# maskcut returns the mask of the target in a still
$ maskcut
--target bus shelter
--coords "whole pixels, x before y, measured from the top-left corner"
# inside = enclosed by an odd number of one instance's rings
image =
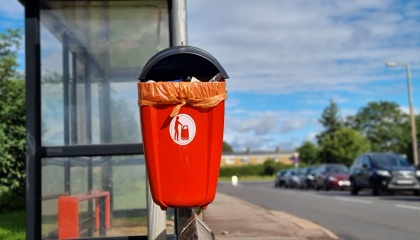
[[[21,1],[25,8],[27,131],[27,239],[62,239],[66,238],[133,239],[147,239],[148,231],[147,194],[148,190],[140,128],[136,84],[139,74],[149,58],[171,45],[172,31],[172,0],[33,0]],[[173,232],[173,218],[167,210],[166,223],[168,232]]]

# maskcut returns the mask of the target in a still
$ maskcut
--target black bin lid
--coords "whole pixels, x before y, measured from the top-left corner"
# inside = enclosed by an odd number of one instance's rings
[[[207,81],[220,72],[225,80],[229,77],[226,72],[215,58],[207,52],[199,48],[191,46],[174,46],[161,51],[154,55],[146,64],[143,68],[139,77],[140,81],[152,80],[159,81],[166,81],[184,78],[191,76],[203,81]]]

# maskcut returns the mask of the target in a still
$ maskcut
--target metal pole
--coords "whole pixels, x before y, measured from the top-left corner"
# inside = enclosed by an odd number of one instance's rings
[[[172,36],[172,46],[180,46],[187,45],[188,41],[187,38],[187,16],[186,12],[187,12],[186,0],[172,0],[171,18]]]
[[[148,221],[148,239],[151,240],[165,240],[167,239],[166,232],[166,211],[162,211],[158,205],[154,203],[151,196],[150,185],[149,186],[148,176],[146,176],[147,188],[147,202],[148,216],[149,214]]]
[[[187,33],[187,6],[186,0],[172,0],[172,7],[170,11],[171,15],[170,17],[171,23],[171,29],[172,37],[171,46],[183,46],[188,44]],[[174,212],[175,216],[175,233],[178,238],[183,228],[188,222],[188,220],[194,215],[193,209],[183,208],[176,208]]]
[[[186,4],[186,0],[168,0],[170,8],[170,40],[171,38],[170,46],[180,46],[187,45],[187,19],[186,15],[187,9]],[[147,198],[148,204],[148,217],[149,215],[148,224],[148,239],[154,240],[161,239],[166,239],[166,212],[161,210],[159,206],[154,203],[151,197],[150,188],[149,184],[147,181],[148,194]],[[175,230],[177,237],[188,219],[186,216],[192,216],[192,209],[175,209]]]
[[[412,141],[413,152],[414,164],[417,168],[419,164],[418,154],[417,143],[416,129],[415,116],[414,112],[412,96],[411,81],[411,76],[410,65],[408,64],[404,64],[406,71],[408,89],[409,103],[410,119],[411,123]]]
[[[70,98],[70,143],[73,145],[78,143],[78,125],[77,123],[78,119],[77,112],[78,108],[77,103],[77,87],[78,77],[77,58],[77,54],[76,52],[72,52],[71,57],[72,55],[72,77],[71,81]]]
[[[62,65],[63,69],[63,103],[64,115],[63,113],[64,121],[64,146],[68,146],[70,142],[70,124],[69,115],[70,117],[69,108],[69,74],[70,76],[69,69],[69,59],[68,38],[67,33],[63,33],[62,36],[62,43],[63,61]]]
[[[41,162],[40,149],[42,145],[41,140],[41,73],[40,22],[40,0],[25,2],[25,43],[26,53],[25,57],[26,69],[25,68],[26,76],[26,145],[26,235],[26,239],[42,239],[41,222],[42,209],[41,198],[41,183],[42,179],[41,174]]]

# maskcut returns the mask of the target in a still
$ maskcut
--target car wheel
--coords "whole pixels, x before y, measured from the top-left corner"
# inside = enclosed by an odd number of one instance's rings
[[[314,188],[316,191],[320,190],[320,187],[318,183],[316,182],[314,186]]]
[[[352,195],[358,195],[359,189],[358,189],[356,184],[355,181],[351,180],[350,189],[351,196]]]
[[[380,193],[378,184],[373,181],[371,181],[371,185],[372,193],[373,196],[378,196]]]
[[[324,182],[323,188],[325,191],[329,191],[330,189],[329,184],[326,182]]]

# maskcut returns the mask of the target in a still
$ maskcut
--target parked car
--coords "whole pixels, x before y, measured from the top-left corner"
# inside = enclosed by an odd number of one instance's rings
[[[309,166],[301,169],[300,174],[300,188],[303,189],[308,189],[313,187],[314,174],[314,170],[317,168],[314,166]]]
[[[296,188],[300,186],[300,180],[299,173],[299,169],[295,168],[294,168],[287,170],[287,172],[285,174],[285,180],[284,187],[287,188]]]
[[[331,189],[339,190],[343,190],[349,188],[350,184],[349,177],[349,170],[347,166],[343,164],[335,163],[331,163],[329,164],[323,164],[318,167],[315,173],[315,178],[314,187],[316,190],[323,189],[327,191]]]
[[[274,186],[277,187],[283,187],[285,182],[285,175],[287,171],[288,170],[279,170],[276,174],[276,176],[274,182]]]
[[[382,190],[392,194],[396,191],[406,190],[413,191],[414,194],[419,195],[420,193],[420,187],[419,183],[420,179],[420,172],[403,157],[394,153],[366,153],[357,157],[354,161],[350,169],[350,176],[351,186],[350,191],[352,195],[357,195],[360,190],[365,189],[371,189],[372,195],[379,195]]]

